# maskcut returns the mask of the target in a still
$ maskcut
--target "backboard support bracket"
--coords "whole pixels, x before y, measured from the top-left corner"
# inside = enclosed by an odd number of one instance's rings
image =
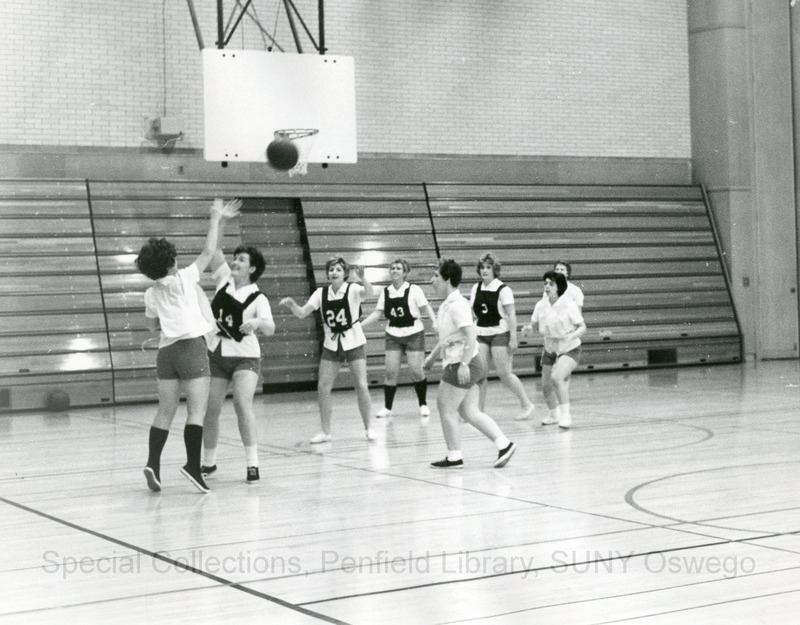
[[[301,40],[301,34],[295,20],[299,21],[301,26],[317,53],[323,56],[326,52],[325,39],[324,0],[318,0],[318,42],[314,37],[293,0],[276,0],[283,4],[296,48],[298,53],[303,53],[303,46]],[[237,2],[240,7],[235,19],[227,30],[224,24],[224,0],[216,0],[217,35],[216,44],[217,49],[224,49],[230,41],[254,0],[249,0],[242,6]],[[203,50],[205,46],[203,37],[193,0],[187,0],[188,7],[199,49]],[[264,36],[270,39],[272,46],[282,52],[284,50],[273,37],[260,23],[255,14],[249,14],[250,19],[254,22]]]

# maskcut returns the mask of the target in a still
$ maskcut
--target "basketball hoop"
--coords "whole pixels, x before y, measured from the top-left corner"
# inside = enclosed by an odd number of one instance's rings
[[[297,149],[297,162],[287,170],[290,176],[301,175],[306,175],[307,171],[308,159],[316,137],[319,131],[318,129],[311,129],[296,128],[292,129],[284,129],[275,131],[272,145],[276,142],[290,142]]]

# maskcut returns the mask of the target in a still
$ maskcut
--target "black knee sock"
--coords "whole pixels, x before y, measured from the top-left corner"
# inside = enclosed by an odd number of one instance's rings
[[[384,405],[387,409],[391,410],[393,406],[393,403],[397,387],[396,386],[384,385]]]
[[[160,474],[160,462],[161,454],[169,434],[169,430],[165,430],[151,425],[149,436],[149,449],[147,466],[153,469],[158,477]]]
[[[422,380],[414,383],[414,388],[418,398],[419,405],[421,406],[427,404],[426,400],[427,390],[427,378]]]
[[[199,472],[203,435],[203,427],[199,425],[193,425],[187,424],[184,429],[184,441],[186,449],[187,461],[187,466],[198,470]]]

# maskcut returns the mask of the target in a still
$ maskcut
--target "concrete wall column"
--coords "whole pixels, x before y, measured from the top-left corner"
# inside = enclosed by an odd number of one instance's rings
[[[756,359],[798,357],[797,244],[791,76],[793,71],[790,50],[788,0],[691,0],[688,5],[693,178],[707,187],[730,269],[734,298],[745,335],[745,352]]]

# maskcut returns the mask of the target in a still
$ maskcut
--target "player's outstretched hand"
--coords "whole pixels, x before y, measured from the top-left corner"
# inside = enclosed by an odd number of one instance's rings
[[[226,204],[222,198],[215,198],[211,206],[210,210],[212,217],[228,220],[235,218],[239,215],[239,210],[242,204],[241,199],[235,199]]]
[[[365,273],[365,266],[361,265],[357,265],[353,264],[355,265],[350,265],[350,270],[348,276],[349,280],[363,281]]]
[[[240,209],[242,205],[242,200],[237,198],[229,202],[223,206],[222,211],[222,216],[226,219],[232,219],[240,215]]]

